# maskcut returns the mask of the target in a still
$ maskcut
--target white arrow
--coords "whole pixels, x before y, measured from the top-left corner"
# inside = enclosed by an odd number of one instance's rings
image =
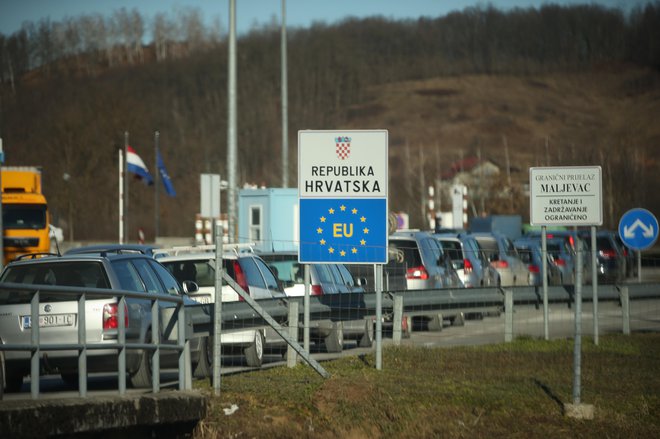
[[[624,237],[631,239],[635,238],[635,230],[639,227],[641,227],[643,231],[643,237],[648,238],[652,238],[654,235],[654,230],[652,224],[645,225],[639,218],[629,227],[624,225]]]

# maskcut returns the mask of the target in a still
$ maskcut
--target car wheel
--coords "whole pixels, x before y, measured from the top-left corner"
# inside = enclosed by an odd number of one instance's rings
[[[131,385],[135,388],[147,388],[152,386],[152,372],[151,351],[144,350],[141,355],[140,362],[138,369],[135,373],[130,376]],[[151,333],[147,332],[145,340],[151,341]]]
[[[66,373],[62,373],[60,374],[63,381],[70,387],[74,388],[78,388],[79,386],[79,376],[77,372],[70,372]]]
[[[358,343],[358,347],[367,348],[373,346],[374,336],[374,322],[369,319],[365,323],[365,331]]]
[[[343,348],[343,326],[342,322],[334,322],[332,329],[329,335],[324,339],[326,350],[329,353],[337,353],[342,352]]]
[[[15,393],[20,392],[23,385],[23,374],[21,371],[13,370],[5,366],[4,375],[4,386],[5,390],[9,393]]]
[[[244,354],[246,359],[247,365],[250,367],[261,367],[263,362],[264,350],[264,344],[265,342],[263,334],[259,329],[254,332],[255,335],[253,343],[244,350]]]
[[[200,340],[199,353],[199,358],[196,366],[194,370],[194,378],[206,378],[212,375],[213,356],[213,347],[212,349],[213,337],[205,337]]]

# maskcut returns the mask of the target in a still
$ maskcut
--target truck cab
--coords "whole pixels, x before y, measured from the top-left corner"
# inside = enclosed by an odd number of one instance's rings
[[[3,229],[4,265],[21,255],[31,253],[45,253],[50,250],[49,227],[49,218],[46,199],[41,190],[41,167],[21,166],[19,167],[3,167],[1,176],[2,190],[2,225]]]

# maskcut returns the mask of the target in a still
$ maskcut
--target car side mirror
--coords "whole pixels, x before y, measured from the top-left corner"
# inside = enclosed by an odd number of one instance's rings
[[[355,279],[356,285],[362,287],[366,286],[367,282],[366,278],[362,277],[359,277]]]
[[[197,283],[193,281],[192,281],[187,280],[182,283],[184,293],[189,294],[194,293],[199,291],[199,287]]]

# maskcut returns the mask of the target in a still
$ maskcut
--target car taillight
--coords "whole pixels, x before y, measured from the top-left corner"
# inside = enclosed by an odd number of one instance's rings
[[[611,249],[607,249],[605,250],[600,250],[599,253],[601,256],[602,257],[606,259],[614,258],[616,257],[616,253],[615,250]]]
[[[566,266],[566,261],[564,259],[560,258],[557,258],[553,260],[553,261],[556,266]]]
[[[417,266],[419,267],[414,267],[407,269],[406,274],[406,279],[418,279],[425,280],[429,278],[428,273],[425,269],[424,266]]]
[[[498,268],[503,269],[508,268],[508,262],[504,260],[498,260],[492,262],[492,266],[497,269]]]
[[[316,296],[323,295],[324,293],[323,289],[321,285],[311,285],[311,293],[309,294]]]
[[[628,257],[628,250],[627,248],[623,248],[623,255],[624,257]]]
[[[103,330],[118,329],[118,303],[111,303],[109,304],[105,304],[103,310]],[[125,305],[125,327],[128,327],[129,320],[127,307]]]
[[[249,294],[249,288],[245,274],[242,269],[238,261],[233,261],[234,267],[234,271],[235,279],[238,284],[245,292]],[[239,294],[239,301],[244,301],[244,300]]]
[[[464,259],[463,264],[464,262],[464,272],[466,273],[470,273],[473,271],[473,267],[469,259]]]
[[[540,271],[539,267],[538,266],[534,264],[530,264],[528,267],[529,272],[532,273],[539,273]]]

